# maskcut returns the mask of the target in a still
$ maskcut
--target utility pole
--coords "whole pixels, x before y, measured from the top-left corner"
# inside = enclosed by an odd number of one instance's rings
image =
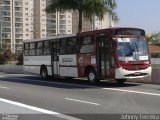
[[[1,25],[0,30],[1,34],[0,35],[1,41],[0,46],[1,44],[1,50],[2,48],[2,20],[0,20],[0,27]]]
[[[0,46],[2,50],[2,3],[0,6]]]

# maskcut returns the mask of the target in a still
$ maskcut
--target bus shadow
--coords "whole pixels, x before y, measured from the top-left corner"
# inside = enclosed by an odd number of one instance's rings
[[[99,83],[95,84],[90,83],[86,80],[77,79],[73,79],[69,78],[71,79],[59,78],[50,78],[47,80],[43,80],[38,76],[9,76],[11,77],[6,77],[0,78],[0,81],[4,81],[18,83],[28,84],[32,85],[48,87],[56,88],[71,89],[92,89],[90,88],[94,89],[107,88],[121,88],[124,87],[122,88],[130,87],[139,86],[142,84],[130,83],[118,84],[114,81],[103,81]]]

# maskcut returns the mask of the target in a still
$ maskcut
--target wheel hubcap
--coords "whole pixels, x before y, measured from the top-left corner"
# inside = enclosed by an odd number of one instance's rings
[[[89,74],[89,79],[90,81],[94,81],[95,77],[96,76],[92,73]]]
[[[43,78],[47,77],[46,76],[46,71],[44,70],[43,69],[42,74]]]

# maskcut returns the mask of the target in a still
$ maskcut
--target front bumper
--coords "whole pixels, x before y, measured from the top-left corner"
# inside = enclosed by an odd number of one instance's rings
[[[143,78],[148,76],[152,76],[151,75],[152,68],[150,67],[146,68],[148,69],[140,70],[133,71],[122,69],[124,68],[119,68],[115,70],[115,79],[128,79],[139,78]]]

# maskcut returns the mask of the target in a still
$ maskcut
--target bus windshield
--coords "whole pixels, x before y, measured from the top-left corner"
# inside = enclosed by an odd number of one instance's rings
[[[117,45],[118,57],[119,61],[138,61],[149,60],[148,49],[146,41],[145,42],[144,38],[126,38],[120,37],[122,38],[117,38]]]

